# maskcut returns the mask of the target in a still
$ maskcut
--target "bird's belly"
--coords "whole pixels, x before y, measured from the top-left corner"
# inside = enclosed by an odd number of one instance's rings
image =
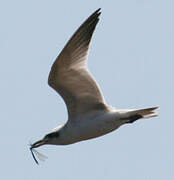
[[[85,121],[81,120],[81,122],[74,126],[73,131],[74,129],[74,133],[72,133],[72,139],[76,142],[89,139],[98,137],[106,134],[113,131],[114,130],[120,127],[122,123],[118,120],[114,118],[104,118],[106,117],[98,119],[93,119]]]

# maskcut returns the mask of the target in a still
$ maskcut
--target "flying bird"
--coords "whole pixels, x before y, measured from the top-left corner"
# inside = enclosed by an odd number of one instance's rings
[[[70,39],[59,55],[56,59],[51,69],[48,80],[48,84],[62,97],[66,104],[68,112],[68,121],[64,124],[57,127],[47,134],[40,140],[32,144],[30,148],[34,160],[38,163],[35,157],[33,152],[34,148],[37,148],[43,145],[67,145],[97,137],[104,135],[115,130],[124,124],[128,123],[132,123],[137,120],[147,118],[155,117],[158,114],[154,111],[159,107],[155,107],[143,109],[128,109],[121,110],[112,107],[106,103],[103,95],[97,83],[89,71],[88,72],[87,61],[89,48],[92,36],[98,22],[101,13],[99,8],[82,24]]]

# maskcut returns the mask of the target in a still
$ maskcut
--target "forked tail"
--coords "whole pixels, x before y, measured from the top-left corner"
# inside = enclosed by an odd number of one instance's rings
[[[156,110],[160,107],[153,107],[151,108],[141,109],[135,110],[131,110],[126,113],[127,114],[126,123],[131,123],[139,119],[148,118],[154,117],[158,116],[157,112],[154,111]]]

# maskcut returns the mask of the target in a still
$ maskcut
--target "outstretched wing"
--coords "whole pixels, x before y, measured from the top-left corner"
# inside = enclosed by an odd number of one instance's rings
[[[48,84],[60,94],[64,100],[67,106],[69,117],[69,119],[77,115],[97,108],[100,109],[105,107],[104,99],[98,85],[91,75],[88,71],[87,66],[87,59],[90,41],[91,41],[92,35],[99,20],[99,16],[101,13],[99,9],[93,13],[79,28],[74,34],[68,42],[60,54],[55,61],[51,69],[48,80]]]

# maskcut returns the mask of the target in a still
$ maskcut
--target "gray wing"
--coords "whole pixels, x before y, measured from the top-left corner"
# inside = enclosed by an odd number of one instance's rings
[[[93,13],[79,28],[74,34],[68,42],[60,54],[55,61],[51,69],[48,80],[48,84],[60,94],[64,100],[67,106],[69,117],[69,119],[77,115],[88,111],[95,110],[95,108],[102,109],[100,108],[105,108],[104,98],[96,82],[88,71],[87,66],[87,59],[89,46],[92,36],[92,35],[99,20],[99,16],[101,13],[99,9]]]

